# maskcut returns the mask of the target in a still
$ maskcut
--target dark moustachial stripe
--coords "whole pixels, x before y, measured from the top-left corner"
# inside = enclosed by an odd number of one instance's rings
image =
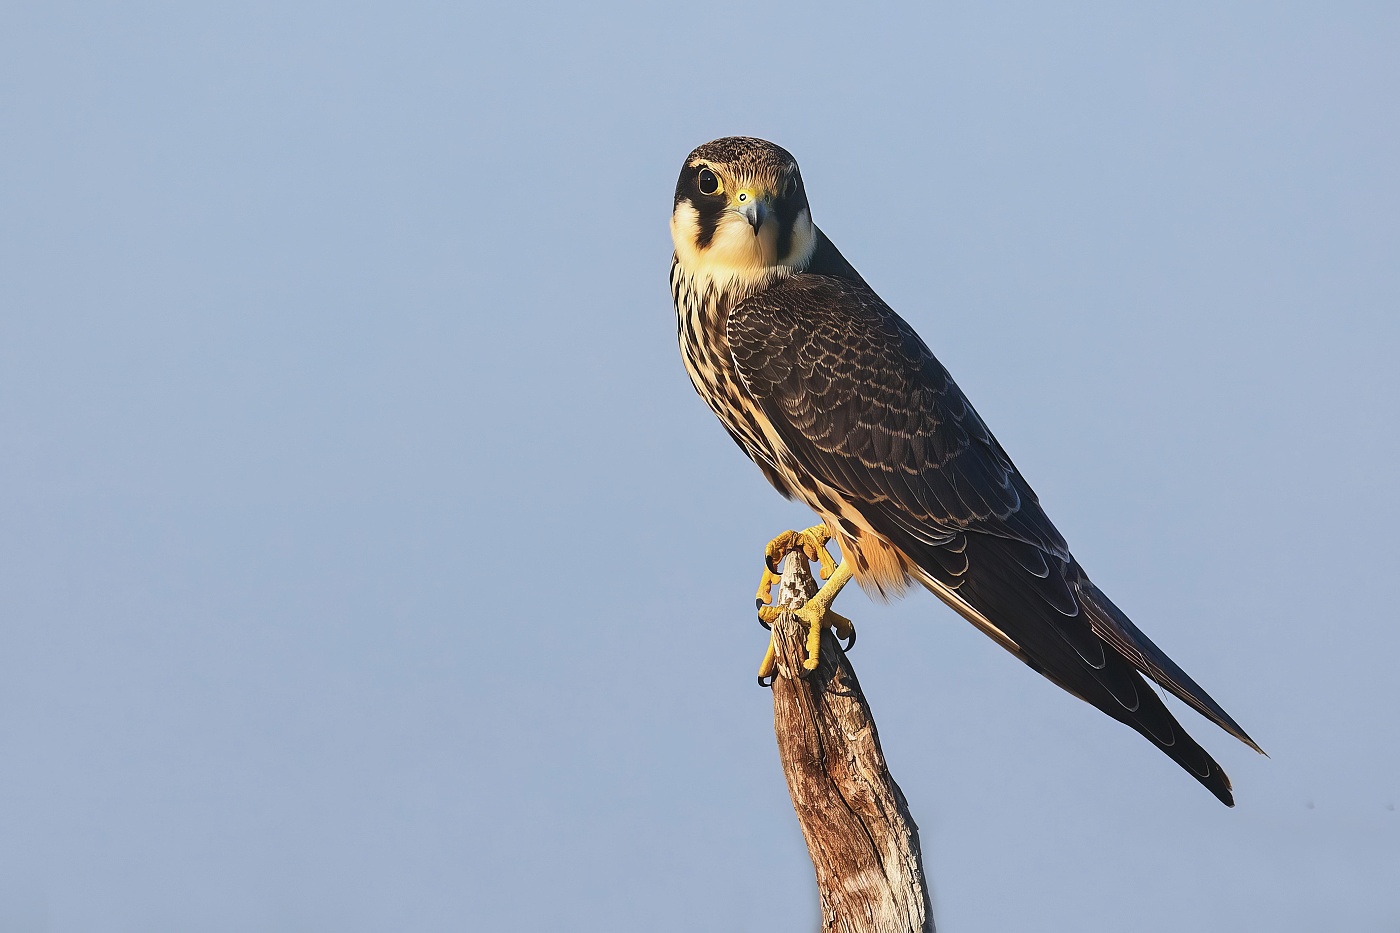
[[[699,168],[687,164],[682,170],[678,180],[674,202],[675,206],[688,201],[697,212],[699,228],[696,240],[698,246],[702,249],[708,248],[712,241],[720,220],[727,208],[726,200],[723,191],[713,195],[707,195],[701,192],[698,184]]]
[[[710,246],[721,219],[726,209],[723,199],[718,196],[703,196],[691,202],[698,214],[698,221],[699,227],[696,239],[697,246],[703,250]]]
[[[774,205],[774,212],[778,225],[778,237],[776,245],[776,254],[780,260],[791,252],[796,219],[802,210],[808,207],[805,189],[801,182],[799,171],[794,167],[789,178],[784,181],[787,192],[781,193]]]

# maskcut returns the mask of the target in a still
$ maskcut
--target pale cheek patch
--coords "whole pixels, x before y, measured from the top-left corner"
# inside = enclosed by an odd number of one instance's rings
[[[710,281],[724,289],[734,285],[743,290],[762,288],[779,278],[805,268],[809,263],[816,244],[815,228],[806,209],[795,218],[791,248],[785,257],[776,256],[778,233],[776,221],[770,218],[756,235],[747,221],[737,214],[729,213],[722,216],[707,248],[702,250],[696,246],[700,229],[699,214],[689,202],[683,202],[676,207],[671,220],[671,230],[677,258],[681,266],[699,281]]]
[[[805,269],[810,261],[816,245],[815,228],[811,221],[809,210],[804,207],[794,220],[791,250],[788,255],[780,258],[780,264],[796,268]]]
[[[699,249],[696,244],[700,231],[699,214],[691,204],[683,202],[675,208],[671,222],[673,242],[678,261],[691,275],[723,285],[736,284],[747,287],[770,279],[775,272],[776,228],[770,222],[764,225],[756,237],[749,223],[738,215],[730,213],[722,216],[707,249]]]
[[[671,232],[676,253],[682,264],[688,267],[699,257],[695,244],[699,235],[699,214],[689,202],[682,202],[676,206],[671,219]]]

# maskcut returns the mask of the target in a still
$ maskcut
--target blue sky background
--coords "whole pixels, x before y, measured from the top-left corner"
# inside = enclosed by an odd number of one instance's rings
[[[18,933],[475,930],[807,931],[816,923],[814,883],[773,747],[769,696],[752,682],[766,639],[750,608],[763,542],[809,515],[774,495],[693,394],[678,359],[666,283],[670,194],[683,156],[700,141],[740,132],[775,139],[800,159],[818,223],[950,368],[1034,486],[1094,578],[1272,753],[1266,761],[1183,709],[1182,718],[1233,775],[1240,806],[1229,812],[1145,741],[1035,676],[925,594],[888,606],[842,597],[863,634],[855,654],[893,769],[919,822],[941,930],[1388,930],[1400,925],[1400,627],[1396,619],[1397,306],[1400,302],[1400,11],[1385,3],[839,5],[77,4],[14,2],[0,8],[0,923]]]

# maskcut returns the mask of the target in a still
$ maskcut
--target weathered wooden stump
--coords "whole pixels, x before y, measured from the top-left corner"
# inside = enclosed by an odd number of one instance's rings
[[[785,611],[773,624],[778,672],[773,683],[775,733],[790,794],[815,869],[822,916],[821,930],[845,933],[934,933],[934,924],[922,866],[917,830],[904,797],[887,768],[872,715],[850,663],[830,630],[822,633],[821,664],[812,672],[803,670],[807,626]],[[776,604],[789,609],[798,608],[818,589],[802,553],[788,555]]]

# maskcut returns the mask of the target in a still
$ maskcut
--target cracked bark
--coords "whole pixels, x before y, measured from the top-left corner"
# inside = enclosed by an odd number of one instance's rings
[[[904,797],[887,768],[872,715],[850,663],[830,630],[822,632],[821,665],[809,674],[802,669],[807,626],[785,611],[773,624],[778,673],[772,686],[777,743],[790,794],[816,873],[823,933],[934,933],[934,924],[922,865],[917,830]],[[793,552],[786,560],[776,605],[798,609],[817,589],[803,555]]]

